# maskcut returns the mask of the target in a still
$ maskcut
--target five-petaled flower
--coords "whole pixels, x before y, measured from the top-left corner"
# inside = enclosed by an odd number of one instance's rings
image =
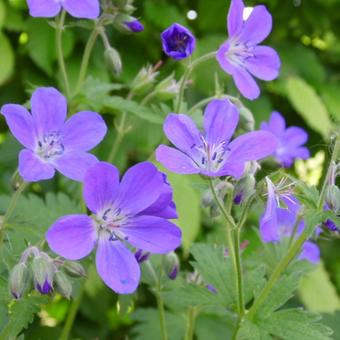
[[[78,112],[65,122],[67,111],[67,102],[63,95],[54,88],[38,88],[31,97],[31,114],[22,105],[12,104],[4,105],[1,110],[12,133],[15,137],[25,148],[19,153],[19,173],[25,181],[32,182],[53,178],[56,169],[66,176],[74,180],[81,181],[88,168],[98,162],[95,156],[86,152],[96,146],[105,136],[107,129],[105,122],[98,113],[87,111]]]
[[[305,159],[309,158],[310,154],[308,149],[303,146],[306,142],[308,138],[306,131],[301,128],[294,126],[290,127],[286,129],[286,123],[282,115],[278,112],[273,111],[268,122],[262,122],[261,126],[261,130],[268,131],[274,134],[279,140],[279,144],[273,155],[274,155],[277,161],[284,167],[291,167],[295,159]]]
[[[89,169],[84,179],[84,199],[87,206],[93,215],[70,215],[62,217],[53,224],[47,233],[46,239],[51,249],[56,253],[70,260],[80,259],[88,255],[97,244],[96,259],[97,271],[105,283],[117,293],[126,294],[131,293],[137,288],[140,277],[140,269],[134,254],[127,248],[126,243],[147,252],[164,254],[180,246],[181,238],[181,230],[167,219],[177,218],[176,210],[172,200],[172,190],[165,177],[153,164],[146,162],[137,164],[127,171],[120,182],[118,169],[110,164],[101,161]]]
[[[30,15],[33,17],[47,17],[45,18],[55,17],[63,9],[67,12],[72,16],[78,18],[90,19],[94,19],[98,17],[100,13],[100,7],[99,0],[27,0]]]
[[[169,28],[162,32],[161,37],[163,48],[164,53],[170,57],[176,60],[180,60],[186,58],[192,54],[195,50],[196,40],[193,34],[185,27],[177,23],[173,23]]]
[[[257,46],[270,34],[272,27],[272,16],[262,4],[254,7],[248,19],[244,21],[244,5],[242,0],[232,0],[228,15],[227,24],[229,37],[227,41],[221,45],[217,53],[217,59],[223,70],[232,76],[237,87],[243,96],[252,100],[257,98],[260,94],[260,90],[253,76],[263,80],[270,81],[278,77],[280,66],[280,60],[278,55],[275,50],[267,46]]]
[[[280,192],[274,185],[270,179],[266,177],[268,196],[265,210],[260,219],[260,232],[262,240],[266,243],[271,242],[275,243],[281,241],[283,238],[296,237],[300,235],[304,229],[305,225],[303,219],[299,217],[302,207],[300,202],[293,195],[290,190]],[[299,257],[301,259],[305,259],[313,263],[319,262],[320,256],[320,251],[317,245],[310,241],[306,241],[303,245],[302,251]]]
[[[169,140],[177,147],[177,149],[163,145],[159,146],[156,151],[156,159],[171,171],[183,174],[194,174],[199,173],[208,177],[231,176],[236,178],[240,178],[244,171],[245,162],[253,160],[258,160],[271,154],[276,149],[278,142],[276,137],[271,133],[264,131],[255,131],[244,134],[231,140],[239,121],[239,112],[237,107],[228,100],[213,100],[207,105],[204,116],[204,133],[200,132],[191,118],[182,114],[169,114],[164,124],[164,131]]]

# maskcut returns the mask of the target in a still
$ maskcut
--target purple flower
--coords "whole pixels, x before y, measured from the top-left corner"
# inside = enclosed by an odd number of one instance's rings
[[[88,167],[98,162],[96,157],[86,152],[96,146],[105,136],[107,129],[105,122],[100,115],[94,112],[84,111],[77,113],[65,122],[67,111],[67,103],[63,95],[53,88],[38,88],[33,94],[31,100],[31,114],[22,105],[12,104],[5,105],[0,109],[13,135],[25,148],[19,153],[19,173],[25,181],[33,182],[52,178],[55,173],[55,169],[71,179],[81,181]]]
[[[270,34],[272,27],[272,17],[264,5],[255,6],[247,20],[243,20],[244,5],[242,0],[232,0],[227,19],[228,33],[229,37],[227,41],[221,45],[217,53],[217,59],[223,70],[232,76],[237,87],[243,96],[249,99],[255,99],[260,95],[260,90],[253,76],[263,80],[270,81],[278,77],[280,66],[280,60],[278,55],[275,50],[267,46],[257,46]]]
[[[164,145],[160,145],[156,151],[156,159],[171,171],[182,174],[194,174],[199,173],[208,177],[231,176],[236,178],[240,178],[244,171],[245,163],[248,161],[261,159],[271,154],[276,148],[278,143],[276,137],[269,132],[261,131],[256,131],[247,133],[240,136],[231,141],[231,138],[234,133],[239,120],[239,113],[237,107],[227,100],[213,100],[207,105],[204,116],[204,133],[200,132],[190,117],[182,114],[169,114],[164,124],[164,131],[169,140],[175,145],[177,149]]]
[[[282,115],[279,112],[273,111],[268,122],[262,122],[260,129],[266,131],[273,133],[279,140],[279,144],[273,155],[274,155],[276,159],[282,166],[287,168],[291,166],[296,158],[305,159],[309,158],[310,154],[308,148],[301,146],[305,144],[308,138],[306,131],[301,128],[294,126],[286,128],[286,123]]]
[[[195,37],[193,35],[187,28],[177,23],[173,23],[169,28],[162,32],[161,37],[163,48],[164,53],[175,60],[180,60],[188,57],[194,52],[196,43]]]
[[[164,177],[153,164],[146,162],[138,164],[128,170],[120,182],[118,169],[111,164],[100,162],[89,169],[84,180],[84,199],[92,215],[68,215],[61,218],[54,223],[47,233],[46,238],[50,247],[54,252],[67,259],[72,260],[80,259],[90,254],[96,245],[96,264],[98,273],[106,284],[117,293],[126,294],[131,293],[137,288],[140,277],[140,269],[136,258],[125,244],[129,244],[136,248],[153,253],[166,253],[178,247],[181,241],[181,231],[177,226],[166,220],[177,216],[172,203],[171,187],[164,181]]]
[[[132,32],[136,33],[140,32],[144,30],[144,25],[137,19],[133,19],[135,20],[127,21],[124,23],[128,29]]]
[[[100,13],[100,7],[99,0],[27,0],[30,15],[33,17],[44,17],[48,18],[57,16],[62,9],[63,9],[67,12],[72,16],[77,18],[94,19],[98,17]]]
[[[267,183],[268,193],[266,208],[260,219],[260,235],[264,243],[273,242],[278,242],[287,237],[291,237],[295,227],[298,222],[298,215],[301,209],[301,204],[289,191],[285,193],[279,193],[269,178],[266,178]],[[319,261],[319,252],[317,245],[309,241],[305,241],[302,252],[300,255],[300,259],[306,259],[311,262],[314,263]],[[302,232],[305,226],[304,221],[301,220],[295,232],[295,236],[299,236]]]

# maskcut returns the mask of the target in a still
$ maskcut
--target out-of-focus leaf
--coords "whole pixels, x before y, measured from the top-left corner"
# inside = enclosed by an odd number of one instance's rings
[[[3,0],[0,0],[0,29],[2,28],[6,15],[6,7]]]
[[[14,69],[14,66],[15,58],[13,50],[9,40],[6,36],[6,35],[0,32],[0,85],[7,81],[10,76],[11,76]]]
[[[331,282],[323,263],[321,262],[314,270],[302,278],[299,287],[299,294],[302,301],[308,310],[316,312],[325,313],[332,313],[340,309],[340,300],[335,288]]]
[[[228,327],[227,321],[225,318],[207,315],[201,315],[196,319],[195,328],[195,333],[198,340],[209,340],[207,339],[221,340],[232,339],[232,332],[231,327]]]
[[[168,179],[173,189],[174,195],[174,202],[175,202],[179,218],[176,220],[176,224],[181,228],[182,232],[182,246],[185,252],[189,252],[188,251],[192,243],[196,238],[199,232],[201,224],[201,202],[199,194],[193,187],[189,176],[183,176],[171,173],[168,174]]]
[[[340,84],[323,84],[323,85],[320,91],[323,99],[330,113],[336,120],[340,121],[340,99],[339,92]]]
[[[302,79],[297,77],[288,78],[287,85],[288,97],[292,104],[296,110],[305,120],[311,128],[318,132],[327,140],[329,137],[329,133],[331,129],[331,122],[329,118],[327,110],[325,106],[320,98],[314,89]]]

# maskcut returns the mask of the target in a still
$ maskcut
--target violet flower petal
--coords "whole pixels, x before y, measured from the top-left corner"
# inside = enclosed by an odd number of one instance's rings
[[[75,114],[71,118],[67,120],[64,126],[64,133],[63,144],[67,150],[74,150],[87,151],[93,148],[102,141],[107,131],[107,127],[104,120],[98,113],[94,112],[87,111],[83,111]]]
[[[156,150],[156,160],[162,164],[167,169],[176,173],[183,174],[195,174],[200,173],[200,169],[192,159],[182,152],[174,148],[164,145],[160,145]]]
[[[228,34],[229,36],[233,36],[240,32],[243,26],[244,21],[243,18],[244,5],[242,0],[232,0],[231,3],[228,14],[227,20]]]
[[[99,17],[100,13],[100,7],[99,0],[67,0],[63,1],[63,6],[68,13],[72,16],[78,18],[91,19],[95,19]]]
[[[43,161],[34,153],[31,150],[25,149],[19,153],[19,164],[18,168],[20,176],[27,182],[35,182],[43,180],[51,179],[55,174],[55,170],[52,165]]]
[[[211,101],[207,106],[204,113],[204,128],[206,132],[206,139],[208,143],[216,145],[227,141],[231,138],[234,133],[238,123],[239,119],[239,112],[236,106],[228,100],[220,100],[216,99]]]
[[[118,192],[119,184],[119,173],[118,169],[114,166],[108,163],[104,162],[99,162],[88,169],[85,176],[83,186],[84,184],[84,189],[83,193],[84,199],[88,208],[94,213],[98,212],[104,208],[111,205],[114,201],[117,196]]]
[[[260,89],[258,85],[248,71],[243,68],[240,67],[236,68],[233,71],[232,76],[236,86],[243,96],[250,100],[253,100],[257,98],[260,94]]]
[[[97,271],[99,275],[108,287],[109,287],[117,293],[122,294],[129,294],[134,292],[138,285],[140,278],[140,268],[132,252],[125,247],[126,246],[119,241],[109,241],[109,239],[104,236],[100,237],[96,255],[96,263]]]
[[[23,106],[14,104],[8,104],[1,107],[1,112],[5,118],[11,132],[14,136],[21,144],[30,149],[34,149],[35,143],[34,126],[31,114],[26,110]]]
[[[93,220],[89,217],[85,215],[67,215],[57,220],[49,229],[46,235],[46,239],[51,250],[57,254],[69,260],[77,260],[85,257],[91,253],[97,241],[97,232]]]
[[[27,0],[27,2],[29,10],[29,14],[33,17],[45,17],[47,18],[54,17],[59,13],[61,9],[61,5],[60,2],[53,0]]]
[[[128,224],[121,227],[120,232],[126,237],[128,242],[135,247],[153,253],[163,254],[173,250],[180,246],[181,242],[181,230],[174,224],[164,219],[152,216],[139,216],[130,220]]]
[[[285,143],[290,146],[300,146],[306,143],[308,139],[308,135],[304,129],[297,127],[294,126],[290,127],[286,130],[284,135]]]
[[[56,131],[60,131],[63,125],[66,118],[67,112],[67,103],[65,98],[60,92],[53,88],[46,88],[39,88],[32,93],[31,102],[31,110],[33,118],[34,123],[38,134],[49,133]]]
[[[317,264],[320,260],[320,250],[318,246],[314,243],[310,241],[306,241],[303,246],[302,252],[301,253],[299,257],[300,260],[306,260],[314,264]]]
[[[261,125],[261,130],[264,130],[272,133],[279,138],[282,137],[285,131],[286,127],[286,123],[283,117],[279,112],[275,111],[273,111],[269,119],[269,122],[262,122]]]
[[[93,155],[89,153],[78,151],[71,151],[73,152],[68,152],[57,158],[53,160],[53,164],[57,170],[65,176],[73,180],[78,181],[83,181],[87,170],[92,166],[98,162],[98,159]]]

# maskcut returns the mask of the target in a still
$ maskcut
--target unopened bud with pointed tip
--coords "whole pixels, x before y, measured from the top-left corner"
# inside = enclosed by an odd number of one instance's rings
[[[53,289],[53,278],[55,269],[54,265],[47,255],[41,252],[41,256],[35,257],[31,264],[32,268],[34,284],[36,290],[43,294],[49,294]]]
[[[179,92],[180,88],[180,84],[176,81],[174,77],[174,73],[171,74],[171,75],[159,82],[155,88],[155,91],[158,98],[162,100],[168,100],[176,97],[176,96]]]
[[[333,185],[329,185],[326,190],[325,201],[329,209],[335,212],[336,212],[340,211],[340,190],[338,186],[331,184]]]
[[[131,89],[135,94],[140,95],[145,93],[149,91],[152,87],[159,72],[155,71],[155,68],[151,65],[147,65],[141,69],[137,75],[134,79],[131,84]]]
[[[236,204],[240,204],[244,201],[248,200],[255,192],[255,188],[256,182],[254,175],[250,174],[247,174],[243,177],[236,183],[234,193],[234,203]]]
[[[107,65],[108,65],[109,69],[113,71],[116,75],[119,75],[121,73],[122,69],[122,63],[120,55],[116,49],[110,46],[110,47],[107,48],[104,53],[104,57]]]
[[[15,299],[20,299],[23,295],[23,294],[26,289],[27,288],[30,276],[30,272],[26,264],[22,262],[20,262],[20,263],[14,266],[10,274],[9,283],[10,292]]]
[[[167,274],[167,275],[171,280],[175,280],[178,274],[179,270],[179,259],[175,252],[171,252],[165,255],[165,271]]]
[[[114,22],[114,25],[116,29],[122,33],[136,33],[141,32],[145,29],[144,28],[143,24],[136,18],[127,14],[123,14],[122,13],[118,14]]]
[[[67,273],[69,276],[77,278],[86,276],[86,272],[83,266],[78,262],[69,261],[65,261],[62,267]]]
[[[63,296],[69,300],[72,294],[72,285],[69,279],[66,274],[61,271],[57,271],[54,276],[56,287],[57,291]]]

